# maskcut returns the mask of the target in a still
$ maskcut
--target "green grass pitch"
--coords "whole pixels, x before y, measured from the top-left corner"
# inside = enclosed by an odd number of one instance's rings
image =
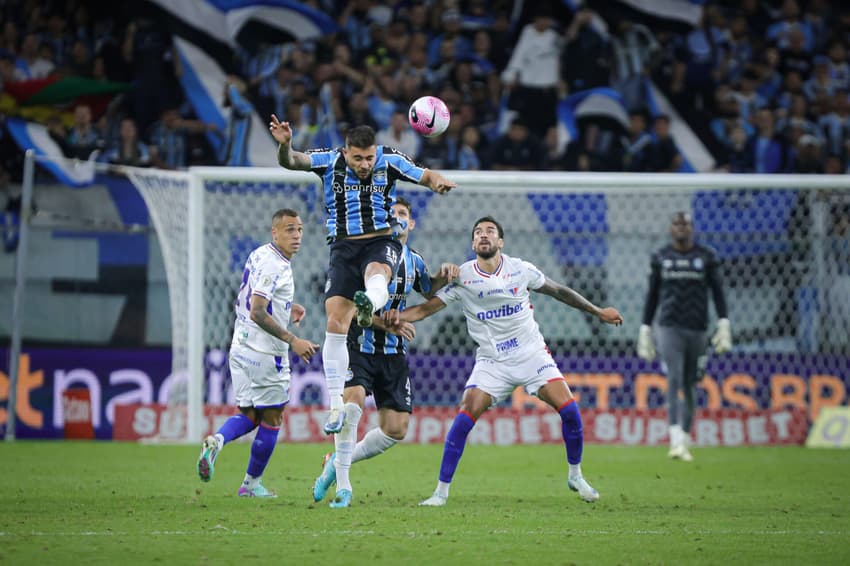
[[[850,564],[850,451],[807,450],[801,447],[728,448],[696,449],[693,464],[668,461],[665,448],[585,446],[585,476],[602,494],[599,502],[588,505],[567,489],[563,446],[467,446],[445,508],[419,508],[416,504],[434,490],[442,446],[401,445],[379,457],[353,466],[354,500],[351,509],[335,510],[313,502],[309,492],[327,445],[278,445],[264,482],[281,496],[275,500],[244,500],[235,496],[247,462],[248,444],[229,445],[220,455],[212,483],[200,483],[194,469],[199,447],[141,445],[117,443],[21,442],[0,444],[0,564],[409,564]]]

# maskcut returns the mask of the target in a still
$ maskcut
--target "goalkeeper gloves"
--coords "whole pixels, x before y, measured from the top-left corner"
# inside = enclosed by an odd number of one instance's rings
[[[639,357],[647,361],[651,361],[655,359],[656,353],[651,333],[651,327],[645,324],[640,326],[637,347],[637,352]]]
[[[730,321],[726,318],[720,318],[717,323],[717,329],[711,340],[711,343],[714,348],[716,353],[721,354],[729,351],[732,347],[732,341]]]

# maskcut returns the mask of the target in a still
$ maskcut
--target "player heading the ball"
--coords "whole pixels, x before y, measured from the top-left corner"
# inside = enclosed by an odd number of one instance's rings
[[[327,236],[330,247],[329,268],[325,288],[326,334],[322,350],[323,367],[330,398],[330,411],[323,430],[328,434],[337,433],[343,428],[344,415],[342,394],[349,361],[346,339],[352,319],[356,316],[361,327],[370,327],[374,311],[384,306],[389,298],[388,286],[401,256],[402,248],[394,229],[398,224],[391,214],[391,208],[397,199],[396,182],[401,180],[421,184],[442,195],[457,185],[433,170],[420,168],[410,158],[394,148],[376,144],[374,130],[367,126],[357,126],[347,131],[344,147],[300,152],[292,149],[292,130],[288,122],[282,122],[273,114],[268,129],[279,144],[278,159],[280,165],[288,169],[310,171],[319,176],[323,185],[323,199],[327,216]]]

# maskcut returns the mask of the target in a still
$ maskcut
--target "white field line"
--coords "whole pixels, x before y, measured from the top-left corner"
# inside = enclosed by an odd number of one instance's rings
[[[152,536],[171,537],[200,536],[214,533],[218,536],[259,536],[278,535],[312,537],[322,537],[330,535],[367,536],[388,536],[417,537],[443,535],[464,536],[501,535],[513,536],[552,535],[620,536],[624,535],[657,536],[683,535],[722,536],[737,535],[771,537],[776,536],[834,536],[839,537],[850,536],[850,530],[802,530],[798,529],[782,530],[702,529],[697,530],[683,529],[638,529],[634,530],[580,529],[539,529],[519,531],[507,529],[451,531],[434,530],[422,531],[400,531],[393,533],[385,531],[351,529],[333,530],[304,530],[264,529],[260,528],[242,531],[230,529],[221,525],[204,530],[175,530],[101,531],[82,530],[78,531],[24,531],[18,532],[0,531],[0,537],[9,538],[48,537],[119,537]]]

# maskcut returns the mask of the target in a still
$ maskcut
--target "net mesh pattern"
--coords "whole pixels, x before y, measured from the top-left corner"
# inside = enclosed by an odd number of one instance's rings
[[[523,191],[481,185],[463,186],[444,197],[410,186],[399,191],[412,202],[417,224],[408,244],[422,254],[433,271],[443,262],[461,263],[472,258],[471,229],[475,219],[490,214],[505,226],[504,252],[535,264],[549,278],[572,287],[598,305],[618,307],[626,322],[620,327],[607,326],[542,294],[532,294],[535,317],[555,357],[586,405],[598,405],[599,389],[581,384],[582,371],[599,375],[659,371],[659,366],[644,365],[633,355],[648,284],[650,254],[669,241],[669,223],[674,211],[691,211],[697,242],[712,246],[719,254],[736,349],[732,357],[714,357],[707,362],[706,372],[721,375],[745,371],[747,364],[772,363],[772,372],[799,373],[801,367],[846,378],[850,338],[850,208],[850,190],[748,189],[739,186],[681,190],[638,188],[631,190],[595,188],[586,192],[539,190],[530,182]],[[324,288],[328,254],[319,182],[230,182],[207,177],[204,181],[204,347],[227,352],[231,338],[234,302],[245,260],[252,249],[270,240],[271,215],[280,207],[298,210],[305,224],[304,244],[293,262],[297,302],[305,306],[308,314],[296,333],[321,344],[324,336]],[[417,405],[449,405],[457,402],[475,358],[461,310],[453,305],[419,324],[409,360]],[[174,180],[168,188],[142,184],[163,247],[173,310],[186,305],[186,187]],[[633,379],[624,384],[612,383],[606,394],[605,406],[635,406],[637,393]],[[175,366],[185,362],[186,320],[176,315],[173,328]],[[309,368],[294,362],[293,371],[322,371],[318,355]],[[647,397],[650,409],[664,403],[657,387]],[[710,331],[714,328],[715,309],[711,306]],[[712,392],[700,389],[701,403]]]

